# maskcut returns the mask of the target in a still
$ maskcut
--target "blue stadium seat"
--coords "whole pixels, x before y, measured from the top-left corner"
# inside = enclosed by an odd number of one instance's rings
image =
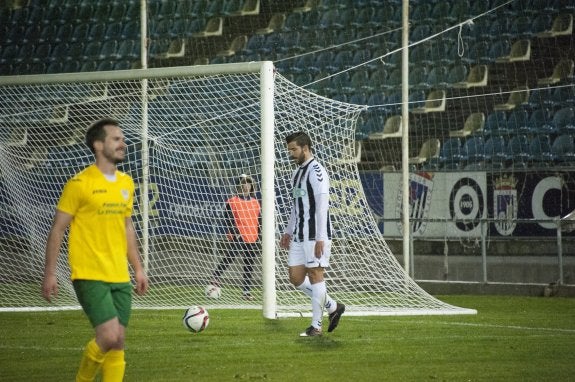
[[[140,56],[140,42],[135,40],[123,40],[120,44],[118,48],[117,55],[116,59],[121,60],[137,60]]]
[[[339,10],[337,9],[330,9],[322,13],[319,19],[318,25],[320,29],[329,29],[336,28],[336,22],[337,24],[340,17]]]
[[[439,156],[439,161],[442,169],[453,170],[461,168],[462,150],[461,140],[458,138],[449,138],[443,142]]]
[[[528,129],[529,123],[529,116],[527,110],[521,108],[517,108],[511,112],[507,120],[507,132],[510,134],[524,134],[526,129]]]
[[[441,65],[433,66],[430,70],[428,74],[425,82],[430,88],[439,89],[444,89],[448,87],[447,78],[448,74],[446,66]]]
[[[529,150],[530,160],[533,166],[541,166],[547,164],[551,164],[554,160],[554,156],[552,152],[551,147],[550,139],[549,135],[540,135],[534,136],[529,145]]]
[[[72,73],[79,72],[81,68],[81,64],[80,61],[74,60],[70,61],[68,61],[64,62],[62,69],[62,73]]]
[[[343,50],[337,53],[336,53],[332,60],[328,62],[325,67],[328,71],[333,72],[337,72],[345,70],[350,68],[352,63],[353,57],[353,53],[348,50]]]
[[[479,136],[475,136],[466,140],[463,146],[461,156],[462,160],[468,163],[474,163],[481,162],[485,160],[484,146],[484,142],[483,137]]]
[[[77,35],[76,33],[76,29],[79,29],[80,26],[75,27],[71,24],[66,24],[59,26],[54,37],[54,42],[56,43],[72,41],[72,42],[77,41],[84,41],[86,37],[86,33],[82,35],[79,30]],[[84,32],[88,31],[88,26],[84,25],[82,29]]]
[[[334,53],[331,51],[323,51],[318,54],[315,59],[313,63],[308,69],[309,70],[313,73],[318,73],[326,69],[328,65],[331,65],[334,59]]]
[[[45,63],[49,60],[52,49],[52,45],[50,43],[46,42],[36,46],[34,52],[32,59],[32,62],[37,63]]]
[[[554,113],[552,123],[555,128],[555,131],[560,134],[571,133],[575,133],[575,109],[572,107],[565,107],[558,110]]]
[[[526,165],[530,159],[531,156],[529,152],[529,141],[526,135],[515,135],[509,140],[507,148],[508,150],[509,160],[512,160],[513,166],[522,167],[526,167]]]
[[[122,32],[123,26],[124,25],[120,22],[114,22],[109,24],[106,28],[104,35],[104,40],[120,40]]]
[[[551,151],[557,163],[562,164],[568,164],[572,165],[575,164],[575,146],[574,139],[573,135],[569,134],[562,134],[555,138],[551,148]]]
[[[128,5],[123,3],[124,2],[114,2],[110,11],[108,19],[109,22],[119,22],[123,21],[128,8]]]
[[[286,17],[286,20],[283,26],[282,30],[285,31],[298,31],[302,28],[303,17],[302,13],[298,12],[291,12],[293,13],[289,13]]]
[[[361,68],[359,70],[355,71],[352,75],[350,80],[351,84],[351,88],[357,92],[361,91],[366,92],[370,92],[375,89],[374,85],[370,80],[369,73]]]
[[[549,110],[545,108],[540,108],[532,111],[529,117],[527,124],[524,128],[520,128],[519,133],[526,134],[550,134],[554,133],[555,128],[552,122],[552,118],[551,114]]]
[[[505,140],[502,136],[494,136],[487,139],[484,144],[484,160],[488,163],[490,168],[495,169],[501,169],[505,167],[506,161],[508,157],[507,152],[507,144]]]
[[[353,28],[360,29],[367,28],[369,27],[369,23],[375,15],[375,9],[372,7],[364,7],[360,8],[354,20],[351,21],[350,24]]]
[[[505,111],[494,111],[487,116],[485,123],[484,130],[484,134],[488,136],[491,135],[499,135],[508,133],[507,118]]]
[[[97,41],[95,42],[100,42],[104,40],[104,36],[106,31],[106,24],[103,22],[96,22],[92,24],[91,25],[88,32],[88,33],[86,37],[88,42]]]
[[[430,14],[427,20],[429,23],[445,22],[451,23],[457,20],[451,16],[451,6],[449,2],[445,0],[438,0],[433,6]]]
[[[38,43],[48,42],[52,43],[55,42],[55,37],[58,31],[59,28],[60,27],[54,24],[50,24],[52,25],[46,25],[42,27],[42,30],[40,34],[37,39]]]
[[[469,70],[467,66],[463,64],[454,64],[452,67],[451,66],[447,75],[447,83],[451,85],[459,82],[463,82],[466,81],[468,74]]]
[[[20,41],[23,43],[33,43],[31,44],[37,43],[42,31],[42,27],[39,25],[31,25],[26,28],[22,37]]]

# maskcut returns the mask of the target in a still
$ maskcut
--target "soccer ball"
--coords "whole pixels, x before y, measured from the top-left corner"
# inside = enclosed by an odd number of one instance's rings
[[[197,333],[204,331],[208,327],[209,321],[209,316],[208,312],[204,307],[198,306],[192,306],[186,310],[183,317],[183,324],[185,328],[192,332]]]
[[[205,290],[205,294],[207,298],[212,299],[219,299],[221,295],[221,288],[210,284],[206,286]]]

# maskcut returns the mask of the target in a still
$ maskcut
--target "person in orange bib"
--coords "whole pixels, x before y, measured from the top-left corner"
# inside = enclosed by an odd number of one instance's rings
[[[254,300],[251,292],[253,267],[256,256],[260,231],[261,209],[260,203],[255,197],[255,189],[253,179],[247,175],[243,174],[239,178],[238,194],[231,197],[226,201],[225,221],[229,246],[228,251],[214,271],[213,274],[212,284],[219,287],[221,276],[236,257],[241,256],[244,264],[243,271],[242,291],[244,300]]]

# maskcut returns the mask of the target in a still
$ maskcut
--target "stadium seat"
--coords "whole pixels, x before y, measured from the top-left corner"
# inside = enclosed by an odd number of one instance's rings
[[[109,18],[110,13],[111,9],[111,5],[109,2],[105,2],[101,1],[103,2],[98,2],[94,5],[93,12],[91,16],[90,21],[93,23],[102,23],[106,22]],[[149,3],[152,4],[154,3]]]
[[[421,147],[417,156],[409,158],[409,164],[422,164],[428,161],[432,158],[438,158],[440,152],[441,144],[440,140],[436,138],[431,138],[422,143]]]
[[[516,39],[521,39],[530,38],[536,33],[534,30],[534,20],[528,16],[524,15],[522,16],[517,16],[512,22],[509,29],[509,37]]]
[[[575,110],[574,106],[564,107],[565,108],[560,109],[554,113],[552,123],[557,133],[562,134],[568,133],[571,134],[575,133]]]
[[[556,17],[553,21],[551,28],[548,31],[547,29],[537,34],[537,37],[544,38],[548,38],[560,36],[571,35],[573,32],[573,14],[565,12],[558,15]]]
[[[108,16],[108,22],[112,23],[124,21],[124,16],[127,10],[128,6],[128,5],[121,2],[114,2]]]
[[[322,12],[318,22],[318,27],[321,29],[329,29],[336,28],[335,26],[338,21],[340,16],[339,11],[338,9],[329,9],[328,11]]]
[[[301,73],[308,72],[308,69],[313,65],[315,60],[315,56],[312,54],[306,54],[298,57],[297,59],[293,60],[294,61],[292,66],[291,67],[291,71],[296,74]]]
[[[361,91],[366,92],[370,92],[376,89],[376,88],[372,82],[367,71],[361,68],[355,71],[351,76],[350,80],[352,92],[356,92]]]
[[[223,33],[223,17],[214,17],[209,19],[205,26],[203,30],[193,33],[192,36],[193,37],[199,38],[215,36],[221,36]]]
[[[39,25],[33,25],[26,27],[26,28],[23,35],[20,40],[21,42],[25,44],[30,43],[34,44],[37,43],[42,31],[42,27]]]
[[[63,63],[57,61],[53,61],[47,66],[46,70],[46,74],[52,74],[59,73],[63,73]]]
[[[260,0],[245,0],[245,1],[240,9],[235,15],[242,16],[249,16],[258,15],[260,12]]]
[[[467,163],[473,163],[482,162],[485,160],[484,147],[484,140],[482,136],[473,136],[466,140],[462,147],[461,156],[461,160]]]
[[[529,150],[529,141],[526,135],[515,135],[509,140],[508,145],[508,159],[512,161],[514,168],[515,166],[523,168],[526,166],[531,157]]]
[[[504,138],[501,136],[495,136],[487,139],[484,144],[484,160],[488,163],[490,168],[495,169],[500,169],[504,168],[508,157],[507,152],[507,145]]]
[[[422,90],[414,90],[409,93],[408,102],[408,108],[409,110],[416,109],[420,109],[424,107],[426,101],[425,92]]]
[[[415,107],[410,111],[415,114],[423,114],[433,112],[441,112],[445,111],[446,103],[446,94],[445,90],[433,90],[428,94],[426,98],[425,103],[422,107]]]
[[[99,42],[103,41],[106,30],[106,24],[102,22],[96,22],[91,25],[88,32],[86,37],[88,42],[93,42],[91,41]]]
[[[409,71],[408,78],[409,89],[429,89],[430,85],[426,82],[427,78],[427,68],[421,65],[416,67]]]
[[[531,41],[527,39],[521,39],[514,42],[510,49],[509,54],[502,55],[496,58],[495,63],[509,63],[521,61],[529,61],[531,57]]]
[[[455,137],[451,137],[444,141],[441,147],[439,158],[439,161],[442,168],[450,170],[459,169],[461,162],[461,153],[462,149],[461,140]]]
[[[106,27],[104,35],[104,40],[121,40],[121,36],[123,27],[123,24],[120,22],[112,22]]]
[[[301,28],[303,20],[303,14],[299,12],[293,12],[288,14],[282,28],[283,31],[299,31]]]
[[[575,86],[571,85],[561,86],[557,87],[552,91],[551,96],[552,108],[561,108],[575,104]]]
[[[140,41],[136,40],[125,40],[120,43],[118,48],[118,52],[117,57],[118,60],[127,60],[132,61],[136,60],[140,58],[140,52],[141,48]]]
[[[554,161],[555,157],[552,152],[551,147],[550,139],[549,135],[541,135],[534,136],[529,145],[530,164],[535,167],[545,165],[545,167],[550,164]]]
[[[286,20],[286,15],[283,13],[276,13],[272,15],[272,16],[266,27],[258,29],[255,33],[262,34],[267,34],[275,32],[279,32],[283,30],[283,27]]]
[[[123,17],[123,21],[126,22],[130,23],[128,22],[138,21],[140,18],[140,2],[136,1],[132,2],[129,2],[126,10]],[[198,4],[202,4],[203,1],[197,0],[193,1],[194,5]],[[192,17],[197,15],[191,15]]]
[[[432,67],[429,71],[425,82],[429,88],[438,89],[444,89],[448,87],[447,79],[448,73],[447,68],[442,65],[437,65]]]
[[[225,49],[222,50],[217,53],[217,56],[227,56],[227,57],[235,55],[237,53],[242,51],[247,44],[248,39],[246,35],[241,35],[234,38]]]
[[[471,113],[466,119],[462,128],[457,130],[452,131],[448,132],[450,137],[458,137],[463,138],[473,134],[477,134],[484,131],[485,123],[485,117],[484,113],[478,112],[474,113]]]
[[[378,140],[390,138],[400,138],[402,134],[402,117],[399,115],[395,115],[387,117],[383,125],[379,125],[378,129],[369,134],[369,139],[374,140]],[[381,130],[382,126],[384,128]]]
[[[469,0],[457,0],[452,3],[449,15],[449,22],[460,22],[468,18],[472,15],[470,11],[470,5]]]
[[[90,31],[90,26],[87,24],[79,24],[74,27],[74,30],[71,35],[69,41],[72,42],[81,42],[83,43],[87,41],[88,32]]]
[[[81,68],[81,64],[80,61],[76,60],[72,60],[64,62],[62,69],[62,73],[72,73],[79,72]]]
[[[488,65],[477,65],[472,67],[465,81],[452,84],[453,88],[461,88],[466,89],[474,87],[479,87],[486,86],[488,81]]]
[[[466,65],[460,63],[458,64],[454,64],[449,70],[447,76],[447,83],[451,86],[454,84],[458,83],[462,83],[467,78],[468,74],[468,69]]]
[[[444,22],[452,23],[456,21],[451,15],[451,6],[449,2],[445,0],[438,0],[432,7],[431,14],[427,17],[427,21],[431,23]]]
[[[31,57],[33,63],[45,63],[49,60],[52,49],[52,45],[50,43],[46,42],[40,44],[36,46],[34,52],[33,57]]]
[[[483,133],[488,136],[491,135],[499,135],[508,133],[507,120],[507,116],[505,111],[494,111],[487,116],[485,122]]]
[[[494,110],[507,110],[505,111],[511,110],[517,107],[527,103],[529,96],[529,88],[526,86],[520,86],[511,90],[508,97],[508,100],[504,103],[494,105]]]
[[[75,27],[71,24],[67,24],[59,26],[54,37],[54,43],[66,42],[71,41],[71,42],[80,41],[86,41],[87,32],[89,28],[86,24],[81,27],[79,25]]]
[[[538,85],[550,85],[555,84],[572,79],[574,74],[574,63],[573,59],[565,59],[560,60],[553,68],[553,72],[550,77],[541,78],[537,81]]]
[[[306,69],[315,74],[327,69],[328,65],[331,65],[334,59],[334,52],[327,50],[329,51],[324,51],[319,53],[316,57],[312,65]]]
[[[560,164],[567,164],[571,165],[575,164],[575,146],[574,139],[573,135],[569,134],[563,134],[556,137],[551,147],[551,151],[553,155],[555,160]]]
[[[518,128],[518,133],[525,134],[550,134],[554,133],[555,127],[552,122],[552,117],[549,110],[545,108],[539,108],[532,111],[530,115],[526,126]]]
[[[528,132],[529,116],[527,110],[521,108],[517,108],[512,111],[509,115],[507,122],[507,130],[509,134],[524,134]]]
[[[464,62],[471,65],[476,64],[485,63],[489,63],[489,52],[490,48],[496,44],[489,41],[481,40],[469,47],[469,48],[461,59]]]
[[[350,24],[353,28],[358,29],[369,28],[369,22],[373,19],[375,15],[375,11],[374,7],[364,7],[359,9],[354,20],[351,20]]]
[[[353,57],[353,53],[348,50],[342,50],[335,54],[332,60],[326,63],[325,68],[326,69],[331,72],[337,72],[345,70],[350,68],[352,64]]]

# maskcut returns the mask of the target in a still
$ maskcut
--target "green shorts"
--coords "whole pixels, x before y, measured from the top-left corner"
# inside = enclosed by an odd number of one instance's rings
[[[93,327],[97,326],[116,317],[123,326],[127,327],[131,312],[132,294],[132,287],[131,283],[109,283],[100,281],[88,280],[73,280],[73,286],[78,300]]]

